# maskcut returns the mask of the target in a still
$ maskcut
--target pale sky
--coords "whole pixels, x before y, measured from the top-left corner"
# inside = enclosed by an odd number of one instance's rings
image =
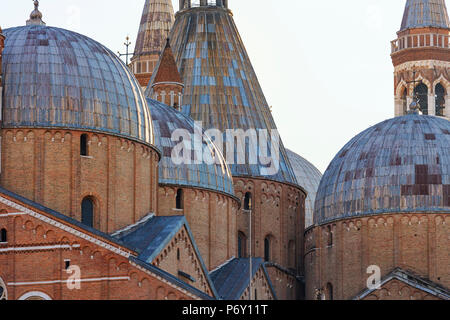
[[[338,151],[354,136],[363,130],[394,115],[393,84],[393,68],[390,58],[390,41],[394,40],[399,29],[406,0],[229,0],[229,5],[268,102],[273,108],[273,115],[286,147],[308,159],[323,172]],[[40,0],[40,9],[47,25],[73,30],[95,39],[115,52],[124,50],[123,43],[126,36],[130,35],[133,49],[145,0]],[[0,25],[3,29],[24,24],[33,8],[32,0],[2,0],[0,15]],[[173,0],[174,9],[178,11],[178,0]]]

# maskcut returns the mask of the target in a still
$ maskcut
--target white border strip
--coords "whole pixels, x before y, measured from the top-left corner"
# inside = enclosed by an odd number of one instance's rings
[[[86,240],[97,245],[124,257],[129,258],[131,254],[121,249],[120,248],[99,240],[83,232],[79,231],[75,229],[48,217],[33,211],[20,205],[16,203],[6,199],[0,196],[0,203],[2,203],[13,208],[38,219],[53,226],[70,233],[78,237]]]
[[[42,251],[46,250],[63,249],[67,249],[80,248],[80,244],[69,245],[65,244],[67,245],[58,245],[40,246],[20,247],[16,247],[0,248],[0,253],[5,252],[12,252],[31,251]]]
[[[24,282],[11,282],[6,285],[10,286],[18,286],[37,285],[56,284],[61,283],[65,283],[69,280],[50,280],[46,281],[42,281]],[[122,276],[120,277],[113,277],[93,278],[89,278],[77,280],[74,282],[92,282],[111,281],[125,281],[123,280],[129,281],[131,277],[127,276]]]

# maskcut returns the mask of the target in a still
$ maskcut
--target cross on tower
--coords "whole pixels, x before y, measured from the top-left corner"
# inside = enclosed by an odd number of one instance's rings
[[[133,55],[135,53],[129,53],[129,47],[131,44],[129,37],[128,35],[124,44],[126,48],[126,53],[124,54],[120,53],[119,51],[117,52],[119,57],[126,56],[126,64],[128,67],[129,62],[128,57]]]

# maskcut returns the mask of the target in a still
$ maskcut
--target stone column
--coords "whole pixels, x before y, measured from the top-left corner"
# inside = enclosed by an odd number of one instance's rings
[[[448,96],[445,96],[445,103],[444,116],[448,118],[449,120],[450,118],[450,95],[446,95]]]
[[[403,102],[401,98],[395,97],[395,117],[398,117],[403,115]]]
[[[436,115],[435,100],[435,95],[433,94],[429,94],[428,97],[428,115],[432,115],[432,116]]]

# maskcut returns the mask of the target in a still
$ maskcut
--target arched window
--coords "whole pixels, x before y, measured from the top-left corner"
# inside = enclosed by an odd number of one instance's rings
[[[264,259],[266,262],[270,261],[271,255],[270,257],[271,251],[271,247],[270,249],[271,241],[271,240],[268,235],[264,240]]]
[[[402,93],[401,100],[402,98],[402,103],[403,115],[406,115],[408,111],[407,98],[407,88],[404,88]]]
[[[436,109],[435,114],[438,116],[443,116],[444,114],[445,104],[445,100],[446,92],[444,87],[443,87],[440,83],[436,85],[435,90],[435,107]]]
[[[327,235],[328,239],[327,240],[327,244],[329,247],[333,246],[333,234],[331,226],[328,226],[327,229]]]
[[[0,279],[0,300],[7,300],[7,293],[6,286],[1,278]]]
[[[251,210],[252,208],[252,194],[249,192],[248,191],[245,195],[244,200],[244,210]]]
[[[428,87],[423,83],[422,83],[415,87],[414,94],[418,97],[421,110],[424,115],[428,115]]]
[[[183,209],[183,191],[182,189],[178,189],[177,191],[176,198],[176,209],[181,209],[179,210]]]
[[[82,211],[82,217],[81,222],[85,225],[90,227],[94,227],[94,202],[92,198],[91,197],[87,197],[83,199],[81,207]]]
[[[86,134],[82,134],[80,137],[80,155],[83,156],[88,156],[88,135]]]
[[[331,283],[328,283],[326,287],[326,299],[329,300],[333,300],[333,287]]]
[[[3,228],[2,230],[1,228],[0,235],[0,243],[6,243],[7,241],[7,230]]]
[[[247,251],[246,248],[247,240],[245,234],[242,232],[238,232],[238,258],[242,258],[246,257],[247,253],[245,252]]]

